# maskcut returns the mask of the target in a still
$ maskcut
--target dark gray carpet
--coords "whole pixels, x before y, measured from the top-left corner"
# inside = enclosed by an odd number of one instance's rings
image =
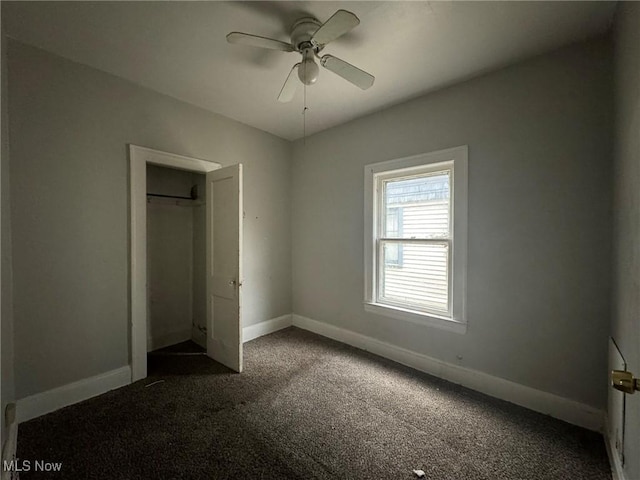
[[[245,344],[245,372],[239,376],[203,356],[150,356],[148,379],[20,425],[18,447],[19,459],[63,461],[62,473],[23,473],[20,478],[146,479],[414,479],[412,469],[422,469],[430,479],[611,479],[603,440],[600,435],[448,383],[369,354],[292,327]]]

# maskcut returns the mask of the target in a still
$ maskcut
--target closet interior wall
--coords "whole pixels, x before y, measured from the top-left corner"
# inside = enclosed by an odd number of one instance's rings
[[[202,174],[155,166],[147,165],[147,193],[151,194],[184,197],[188,199],[147,196],[147,263],[148,297],[147,350],[151,351],[191,339],[205,347],[206,305],[205,293],[206,285],[205,252],[205,213],[204,198],[205,178]],[[193,200],[189,199],[193,186],[196,186],[197,198]]]

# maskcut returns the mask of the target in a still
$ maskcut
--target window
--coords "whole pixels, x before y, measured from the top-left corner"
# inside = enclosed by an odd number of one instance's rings
[[[466,257],[467,147],[458,147],[452,149],[365,166],[365,226],[365,309],[371,312],[460,332],[466,329],[465,311]]]

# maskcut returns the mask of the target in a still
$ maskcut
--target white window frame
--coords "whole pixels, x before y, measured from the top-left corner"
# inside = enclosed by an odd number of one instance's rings
[[[465,333],[467,329],[466,308],[467,244],[468,166],[468,146],[461,146],[448,149],[367,165],[364,170],[364,206],[364,224],[365,228],[364,243],[365,289],[364,307],[367,312],[460,333]],[[434,171],[440,168],[451,169],[451,194],[452,198],[450,220],[452,225],[449,255],[451,255],[449,293],[450,313],[427,313],[406,308],[376,302],[377,275],[379,258],[377,253],[378,233],[378,223],[381,219],[380,214],[378,185],[381,179],[386,180],[411,174],[411,170],[419,171],[428,169]]]

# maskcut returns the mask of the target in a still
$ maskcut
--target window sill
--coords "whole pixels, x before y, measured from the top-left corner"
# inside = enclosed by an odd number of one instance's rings
[[[403,309],[377,303],[365,302],[364,307],[365,311],[371,313],[379,315],[407,321],[424,326],[429,326],[461,334],[465,334],[467,330],[467,323],[454,320],[443,317],[439,317],[435,315]]]

